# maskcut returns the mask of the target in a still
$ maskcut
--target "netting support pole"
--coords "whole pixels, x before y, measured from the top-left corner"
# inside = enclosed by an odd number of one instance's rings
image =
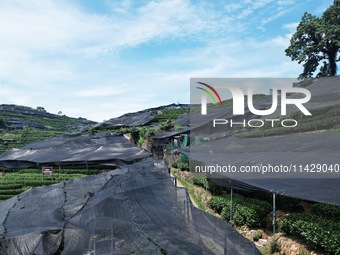
[[[273,235],[275,235],[275,231],[276,231],[275,227],[276,217],[276,195],[277,194],[273,193],[273,223],[272,221],[273,227]]]
[[[232,221],[232,217],[233,217],[232,213],[232,209],[233,195],[233,190],[231,187],[230,200],[230,221]]]

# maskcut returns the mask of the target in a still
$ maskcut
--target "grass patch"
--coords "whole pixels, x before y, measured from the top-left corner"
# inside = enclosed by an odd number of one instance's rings
[[[37,141],[48,139],[58,134],[64,134],[66,133],[62,131],[50,130],[42,130],[31,128],[23,128],[25,129],[20,129],[6,132],[4,133],[0,133],[0,153],[2,153],[8,150],[15,148],[19,148],[27,145],[30,143]]]
[[[266,122],[262,127],[256,128],[248,128],[244,131],[240,131],[239,133],[235,134],[236,137],[243,138],[264,137],[271,136],[284,135],[296,133],[300,133],[318,131],[322,131],[326,130],[328,132],[339,132],[340,116],[340,110],[335,110],[335,107],[331,107],[319,110],[315,110],[312,112],[312,116],[303,116],[299,113],[287,116],[282,116],[279,121],[274,122],[274,128],[271,122]],[[280,122],[284,119],[294,119],[299,123],[296,127],[289,128],[281,127]]]
[[[81,169],[78,168],[74,169],[62,169],[59,173],[56,169],[53,175],[53,178],[47,177],[42,178],[42,175],[40,171],[36,169],[21,169],[15,172],[3,172],[6,175],[0,176],[0,200],[5,200],[17,195],[23,192],[28,189],[36,187],[58,183],[78,178],[84,177],[90,174],[98,174],[101,170],[87,169]]]

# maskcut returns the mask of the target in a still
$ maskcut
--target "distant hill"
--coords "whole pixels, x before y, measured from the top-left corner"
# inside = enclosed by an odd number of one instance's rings
[[[57,134],[74,133],[80,133],[97,123],[83,118],[74,118],[63,115],[59,115],[46,112],[41,106],[36,109],[25,106],[2,104],[4,105],[0,105],[0,153],[1,153],[9,149],[22,147],[31,142],[50,138]]]
[[[8,105],[4,104],[0,106],[0,129],[5,130],[10,130],[21,129],[27,127],[34,128],[42,130],[51,130],[69,132],[79,132],[86,128],[90,125],[96,124],[96,122],[91,121],[84,118],[74,118],[63,115],[59,115],[46,112],[41,106],[36,109],[26,106],[12,105]]]

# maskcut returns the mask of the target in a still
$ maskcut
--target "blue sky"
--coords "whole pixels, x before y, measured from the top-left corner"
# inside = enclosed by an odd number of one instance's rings
[[[305,11],[318,16],[332,4],[333,0],[246,0],[242,1],[172,0],[145,1],[139,0],[0,0],[0,104],[15,104],[33,107],[42,106],[48,111],[54,113],[61,111],[68,116],[83,117],[93,120],[102,121],[130,112],[172,103],[189,103],[189,90],[190,78],[199,77],[251,77],[296,78],[303,68],[285,56],[284,49],[288,47],[290,38]]]

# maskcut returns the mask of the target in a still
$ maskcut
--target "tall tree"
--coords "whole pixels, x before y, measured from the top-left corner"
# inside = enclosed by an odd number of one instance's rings
[[[290,41],[290,46],[285,51],[287,56],[291,57],[292,61],[298,61],[299,64],[303,63],[304,71],[300,74],[299,79],[307,79],[312,77],[320,63],[322,64],[316,76],[334,76],[337,72],[337,66],[336,62],[340,61],[339,52],[340,54],[340,0],[334,0],[333,4],[326,10],[320,18],[305,12],[297,28],[297,30],[293,35]]]

